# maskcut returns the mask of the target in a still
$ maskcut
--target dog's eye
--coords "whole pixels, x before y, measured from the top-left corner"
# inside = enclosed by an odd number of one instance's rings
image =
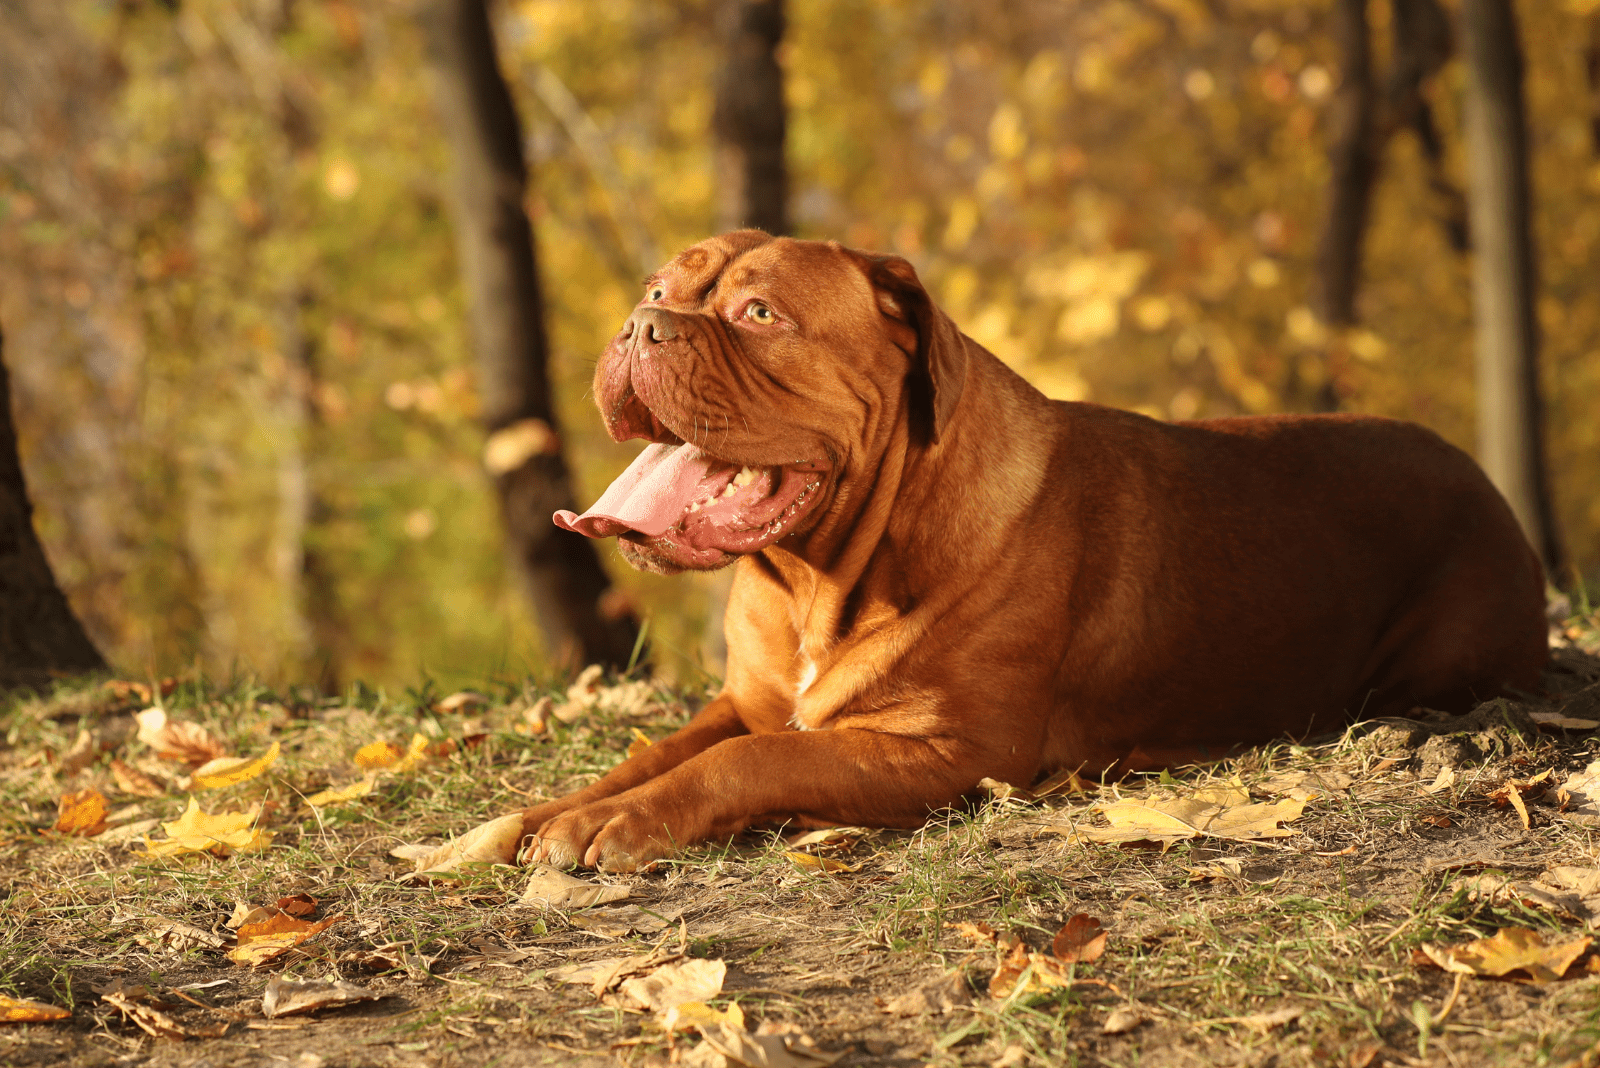
[[[659,301],[664,297],[665,293],[664,287],[658,283],[650,285],[647,291],[647,299],[651,301]]]
[[[769,324],[775,321],[775,315],[768,306],[760,302],[754,302],[746,308],[745,317],[760,324]]]

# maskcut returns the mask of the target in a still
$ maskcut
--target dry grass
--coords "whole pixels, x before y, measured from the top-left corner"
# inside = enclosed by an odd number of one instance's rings
[[[860,870],[817,875],[798,866],[774,832],[692,852],[652,873],[625,877],[638,903],[673,922],[658,933],[610,939],[582,926],[583,915],[518,904],[523,873],[502,867],[429,888],[399,883],[395,844],[439,840],[482,819],[579,785],[621,758],[637,729],[659,738],[684,715],[671,701],[592,715],[537,735],[515,731],[537,689],[495,689],[488,707],[464,715],[435,712],[436,694],[352,692],[338,702],[191,681],[163,699],[171,717],[198,721],[244,756],[281,742],[284,757],[262,778],[198,795],[207,812],[264,803],[272,848],[231,857],[142,858],[136,847],[49,834],[61,794],[91,786],[145,816],[175,819],[190,795],[121,796],[107,763],[113,756],[175,779],[181,767],[156,760],[135,737],[130,716],[142,703],[97,687],[14,704],[5,714],[6,747],[0,750],[0,991],[71,1008],[67,1021],[0,1027],[0,1064],[266,1065],[663,1063],[677,1054],[651,1016],[626,1010],[547,975],[556,966],[668,946],[729,964],[722,1000],[740,1003],[748,1020],[793,1022],[848,1064],[1318,1065],[1563,1065],[1600,1051],[1600,976],[1534,984],[1467,978],[1452,1002],[1453,977],[1411,962],[1419,943],[1467,941],[1513,925],[1570,937],[1582,923],[1523,904],[1471,899],[1461,880],[1488,870],[1528,879],[1555,865],[1600,866],[1600,843],[1548,799],[1530,801],[1530,826],[1485,796],[1495,787],[1551,769],[1556,783],[1600,756],[1591,733],[1511,737],[1504,750],[1455,768],[1455,785],[1427,794],[1435,774],[1394,730],[1256,750],[1225,764],[1117,787],[1125,798],[1185,791],[1234,776],[1259,796],[1268,778],[1290,769],[1348,774],[1350,786],[1310,800],[1293,837],[1256,844],[1202,839],[1161,849],[1096,845],[1057,830],[1095,824],[1092,795],[1031,805],[999,800],[938,818],[916,833],[875,832],[824,849]],[[1074,972],[1090,983],[996,1000],[985,991],[998,951],[965,938],[953,924],[982,922],[1040,948],[1076,912],[1097,916],[1110,932],[1107,954]],[[163,944],[158,932],[174,920],[220,934],[236,903],[265,904],[297,892],[316,898],[323,916],[345,916],[324,934],[261,970],[234,965],[220,949]],[[403,743],[417,732],[474,743],[382,780],[373,795],[313,813],[303,797],[355,777],[351,754],[376,739]],[[260,1000],[271,973],[317,978],[334,971],[385,994],[383,1000],[306,1018],[264,1020]],[[163,994],[170,1018],[188,1030],[227,1025],[220,1037],[160,1040],[140,1031],[97,993],[118,980]],[[960,968],[971,1000],[944,1015],[889,1016],[881,1003]],[[1600,661],[1569,651],[1550,685],[1567,693],[1600,680]],[[73,776],[60,767],[84,729],[109,747]],[[1102,1033],[1118,1009],[1142,1020],[1125,1034]],[[361,964],[379,946],[389,959],[376,973]],[[1286,1008],[1300,1014],[1277,1024],[1263,1015]]]

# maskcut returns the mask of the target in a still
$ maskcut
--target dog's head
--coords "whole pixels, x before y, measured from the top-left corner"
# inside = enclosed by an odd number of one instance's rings
[[[923,443],[937,441],[953,417],[967,371],[964,338],[932,303],[907,260],[846,249],[834,242],[801,241],[748,230],[726,234],[695,245],[646,280],[643,298],[599,360],[594,382],[596,401],[613,439],[644,438],[652,443],[587,513],[557,512],[556,523],[592,537],[619,536],[623,554],[633,565],[658,572],[716,568],[792,536],[803,537],[828,514],[860,505],[891,437],[900,427]]]

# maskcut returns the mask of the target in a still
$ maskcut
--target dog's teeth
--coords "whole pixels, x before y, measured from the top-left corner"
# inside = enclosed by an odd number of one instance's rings
[[[756,473],[749,466],[743,466],[733,479],[732,485],[741,487],[750,484],[756,477]]]
[[[740,486],[735,478],[735,481],[731,483],[722,491],[721,496],[725,498],[733,496],[738,490]]]

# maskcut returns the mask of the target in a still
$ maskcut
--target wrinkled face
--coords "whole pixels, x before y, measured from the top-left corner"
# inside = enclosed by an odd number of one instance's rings
[[[885,313],[884,298],[869,281],[858,255],[830,243],[797,241],[744,230],[695,245],[646,281],[644,298],[611,342],[598,365],[593,387],[598,405],[613,439],[645,438],[652,443],[586,514],[558,513],[557,523],[594,537],[619,536],[622,553],[635,566],[659,572],[716,568],[815,526],[887,414],[897,411],[915,341],[914,332]]]

